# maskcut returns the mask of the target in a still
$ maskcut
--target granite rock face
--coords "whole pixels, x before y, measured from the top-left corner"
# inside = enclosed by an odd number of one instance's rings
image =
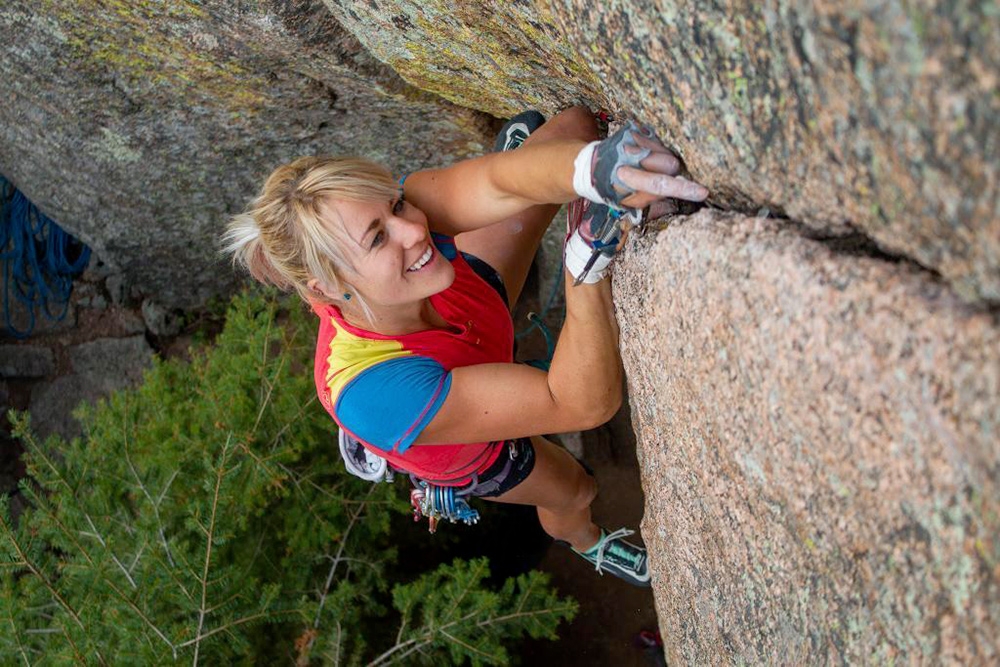
[[[549,112],[580,98],[650,123],[684,157],[692,174],[712,190],[712,201],[723,208],[755,211],[764,206],[831,236],[862,231],[890,253],[906,256],[945,276],[966,300],[1000,301],[1000,195],[998,191],[1000,88],[1000,14],[993,3],[817,3],[781,1],[769,4],[742,2],[680,3],[667,0],[634,0],[598,5],[580,0],[530,0],[506,4],[404,0],[373,0],[365,3],[326,0],[338,18],[379,58],[413,84],[466,106],[503,116],[533,105]]]
[[[143,335],[121,338],[104,338],[77,345],[68,350],[72,372],[37,386],[32,390],[30,410],[35,430],[42,438],[55,433],[67,439],[80,435],[81,427],[71,413],[76,406],[84,401],[93,403],[113,392],[135,386],[141,381],[143,373],[153,362],[153,352]]]
[[[55,367],[52,351],[46,347],[27,345],[0,344],[0,378],[6,379],[13,378],[33,378],[42,377],[54,371]]]
[[[614,288],[647,505],[642,534],[650,551],[658,610],[670,664],[993,663],[1000,659],[995,637],[1000,636],[1000,335],[996,314],[968,307],[924,271],[829,243],[806,239],[783,223],[705,210],[633,241],[615,269]]]
[[[398,171],[445,163],[484,150],[485,122],[481,114],[461,109],[414,88],[368,55],[317,0],[278,0],[236,4],[220,0],[122,3],[13,0],[0,5],[0,75],[5,83],[4,103],[0,106],[0,171],[53,219],[93,247],[136,288],[168,308],[193,306],[233,288],[235,275],[218,255],[218,237],[227,216],[242,209],[273,167],[298,155],[321,153],[362,153]]]
[[[1000,302],[1000,197],[996,186],[1000,137],[993,126],[1000,109],[1000,16],[993,3],[854,4],[776,3],[678,3],[665,0],[632,0],[597,6],[577,0],[526,0],[510,3],[397,0],[275,0],[235,6],[221,1],[115,4],[100,2],[35,4],[17,0],[0,8],[0,27],[6,36],[0,68],[10,92],[0,114],[0,170],[66,227],[119,264],[131,282],[169,307],[199,303],[232,280],[215,256],[214,233],[227,215],[241,208],[269,168],[298,154],[351,151],[374,156],[400,171],[449,162],[484,149],[484,118],[472,108],[502,117],[531,106],[550,112],[580,100],[649,122],[684,157],[692,174],[707,185],[721,208],[755,211],[765,206],[829,236],[863,232],[887,252],[909,258],[943,275],[966,300]],[[177,264],[199,269],[178,273]]]

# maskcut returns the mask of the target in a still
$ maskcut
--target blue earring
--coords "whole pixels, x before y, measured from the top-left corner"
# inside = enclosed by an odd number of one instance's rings
[[[349,293],[344,292],[343,297],[346,301],[349,301],[351,299],[352,295]]]

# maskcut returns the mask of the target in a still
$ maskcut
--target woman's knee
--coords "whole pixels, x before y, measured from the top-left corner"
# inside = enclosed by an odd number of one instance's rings
[[[596,497],[598,490],[596,479],[584,471],[582,467],[577,464],[573,473],[573,483],[560,508],[553,508],[553,511],[564,512],[576,512],[589,508]]]
[[[538,140],[562,139],[576,139],[586,141],[590,141],[598,138],[598,127],[593,113],[586,106],[575,106],[566,109],[555,115],[533,134],[529,139],[537,137]]]
[[[577,495],[577,509],[583,509],[589,507],[595,499],[598,492],[598,487],[596,479],[592,476],[586,473],[581,467],[579,473],[580,478],[579,489]]]

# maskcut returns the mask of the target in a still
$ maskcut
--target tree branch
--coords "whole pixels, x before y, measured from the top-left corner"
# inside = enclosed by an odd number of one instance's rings
[[[348,526],[341,539],[339,547],[328,574],[314,621],[313,627],[318,629],[322,611],[330,589],[335,571],[341,561],[344,550],[349,536],[359,517],[366,506],[366,502],[375,489],[375,485],[372,485],[365,496],[365,501],[362,502],[352,516]]]
[[[206,532],[206,548],[201,585],[202,590],[197,631],[194,641],[195,645],[195,650],[192,664],[196,666],[199,659],[200,645],[205,618],[207,614],[208,577],[211,559],[216,516],[223,477],[228,473],[225,469],[232,437],[231,432],[227,437],[216,471],[216,478],[213,493],[209,526]]]
[[[472,652],[489,658],[494,657],[489,654],[468,644],[443,629],[440,633]]]
[[[110,581],[105,578],[105,581],[108,585],[125,604],[129,606],[150,629],[163,641],[169,646],[173,654],[175,661],[177,657],[177,648],[166,636],[143,612],[136,604]]]
[[[485,619],[477,624],[478,627],[485,627],[517,618],[537,616],[542,615],[562,612],[571,609],[573,605],[569,604],[563,607],[554,607],[526,612],[518,612],[502,616]]]
[[[300,610],[295,609],[291,610],[284,610],[271,613],[262,612],[238,619],[193,638],[178,645],[178,649],[186,648],[192,645],[198,645],[201,641],[221,632],[227,631],[234,627],[247,623],[270,617],[291,614],[298,614]]]
[[[170,549],[166,540],[159,511],[159,504],[170,485],[177,474],[177,471],[174,472],[160,496],[158,501],[154,501],[151,495],[142,481],[131,460],[129,449],[129,440],[128,435],[127,422],[123,421],[122,427],[124,446],[124,456],[131,473],[143,494],[152,506],[155,520],[157,525],[159,537],[162,545],[166,553],[168,561],[173,568],[175,564]],[[126,407],[123,411],[123,419],[127,420],[127,393],[126,395]]]
[[[108,548],[106,542],[99,533],[97,528],[88,514],[84,513],[84,516],[94,533],[89,533],[81,531],[81,535],[90,536],[96,538],[100,544],[107,552],[111,557],[113,561],[126,577],[133,589],[137,589],[137,585],[129,572],[113,553]]]

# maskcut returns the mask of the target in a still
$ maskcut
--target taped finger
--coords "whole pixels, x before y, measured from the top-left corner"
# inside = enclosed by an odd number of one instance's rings
[[[652,152],[642,161],[641,165],[645,170],[674,176],[678,174],[680,170],[680,162],[675,156],[668,152]]]
[[[703,201],[708,195],[708,190],[699,184],[683,178],[662,174],[653,173],[626,166],[619,168],[618,176],[627,186],[635,190],[651,194],[660,198],[669,197],[697,202]]]

